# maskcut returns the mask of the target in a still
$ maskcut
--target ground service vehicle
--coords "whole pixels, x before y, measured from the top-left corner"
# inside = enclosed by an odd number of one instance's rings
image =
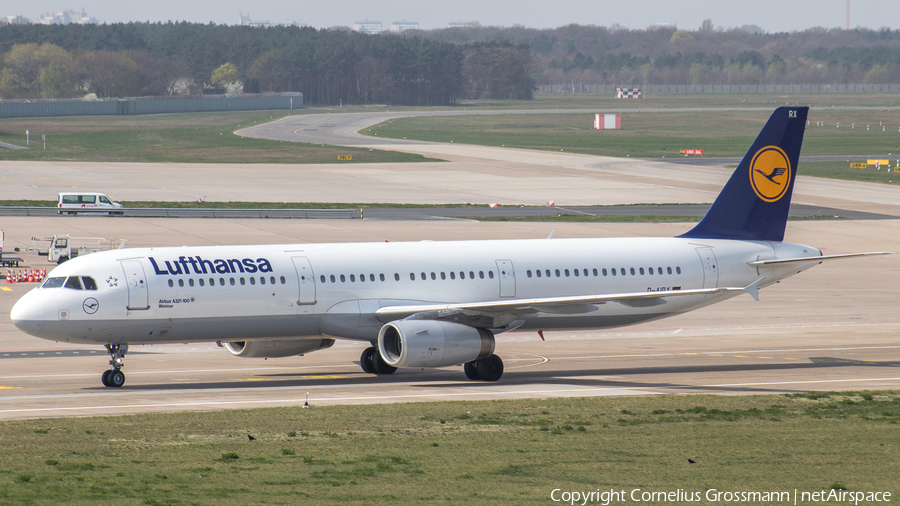
[[[122,209],[124,206],[110,199],[106,194],[93,192],[65,192],[59,193],[58,200],[58,210],[59,214],[76,214],[80,212],[92,212],[90,213],[105,212],[108,214],[122,214],[122,212],[117,210]]]

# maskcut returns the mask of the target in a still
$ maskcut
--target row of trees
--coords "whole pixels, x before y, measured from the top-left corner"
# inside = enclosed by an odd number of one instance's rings
[[[243,85],[230,91],[259,92],[303,91],[306,102],[323,104],[352,103],[424,104],[432,105],[449,104],[464,96],[530,99],[534,88],[533,53],[527,46],[495,41],[458,45],[419,37],[373,36],[352,32],[291,27],[266,28],[182,23],[134,23],[127,25],[8,25],[0,29],[0,98],[67,98],[92,93],[99,97],[152,96],[198,93],[206,86],[232,84],[231,78]]]
[[[696,31],[678,30],[673,27],[642,30],[629,30],[617,26],[609,27],[576,25],[540,30],[520,26],[506,27],[483,26],[425,31],[423,36],[436,40],[461,44],[491,41],[500,41],[528,45],[534,53],[537,81],[544,84],[576,83],[591,84],[692,84],[821,83],[894,83],[900,81],[900,30],[881,29],[877,30],[862,29],[848,30],[814,28],[798,32],[770,34],[753,25],[732,29],[714,28],[711,20],[705,20]]]

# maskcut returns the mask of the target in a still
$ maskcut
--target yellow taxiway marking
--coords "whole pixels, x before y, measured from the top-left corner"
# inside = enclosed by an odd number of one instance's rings
[[[0,389],[19,389],[23,387],[7,386],[0,386]]]
[[[7,287],[0,287],[0,290],[7,291],[12,291],[12,289]]]
[[[719,357],[724,355],[721,354],[709,354],[709,356],[714,356]]]
[[[774,357],[761,356],[757,358],[766,359],[773,359]]]
[[[345,379],[349,376],[337,375],[310,375],[308,376],[299,376],[294,379]],[[228,381],[242,381],[246,382],[261,381],[281,381],[285,378],[233,378]]]
[[[507,370],[512,369],[516,369],[520,368],[531,367],[544,364],[549,362],[551,360],[547,357],[538,355],[528,354],[521,354],[523,355],[535,357],[541,359],[541,361],[536,363],[528,364],[520,366],[506,368]]]
[[[742,355],[733,355],[733,357],[742,358],[746,358],[746,356]]]

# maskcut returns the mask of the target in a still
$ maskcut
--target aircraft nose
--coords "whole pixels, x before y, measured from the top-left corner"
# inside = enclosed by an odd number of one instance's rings
[[[38,297],[33,296],[33,293],[28,293],[19,300],[15,304],[11,310],[10,316],[14,325],[22,331],[34,335],[39,335],[45,318],[44,308]]]

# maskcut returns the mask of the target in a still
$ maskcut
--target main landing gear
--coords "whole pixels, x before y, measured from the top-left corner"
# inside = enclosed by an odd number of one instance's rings
[[[125,381],[125,376],[121,369],[124,365],[124,356],[128,350],[128,344],[107,344],[105,346],[111,358],[109,363],[112,369],[103,372],[101,379],[104,386],[109,387],[120,387],[124,385]]]
[[[368,347],[362,353],[360,359],[360,364],[364,372],[371,374],[391,374],[395,372],[397,368],[389,365],[384,361],[377,349],[373,347]]]
[[[467,377],[472,380],[495,381],[499,380],[503,374],[504,368],[502,360],[496,355],[492,355],[479,360],[468,362],[464,364],[464,370]]]

